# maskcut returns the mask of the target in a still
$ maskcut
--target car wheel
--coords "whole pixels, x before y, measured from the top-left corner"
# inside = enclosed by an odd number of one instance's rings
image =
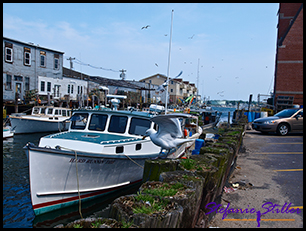
[[[277,133],[280,135],[284,136],[288,134],[289,130],[289,126],[286,124],[280,124],[277,129]]]

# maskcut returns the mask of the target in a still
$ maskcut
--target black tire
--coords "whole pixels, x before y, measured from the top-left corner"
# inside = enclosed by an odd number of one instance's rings
[[[277,134],[283,136],[287,135],[289,132],[290,128],[288,124],[282,123],[283,124],[279,124],[277,130]]]

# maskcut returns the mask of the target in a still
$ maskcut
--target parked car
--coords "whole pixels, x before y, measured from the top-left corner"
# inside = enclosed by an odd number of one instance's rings
[[[274,132],[278,132],[276,133],[283,136],[286,135],[290,132],[301,131],[303,130],[303,109],[301,108],[292,108],[290,109],[285,109],[277,113],[273,116],[262,118],[255,119],[252,124],[252,128],[263,133]]]

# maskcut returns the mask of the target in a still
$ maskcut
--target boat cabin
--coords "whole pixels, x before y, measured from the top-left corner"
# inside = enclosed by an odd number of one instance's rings
[[[96,132],[113,133],[127,135],[136,135],[143,136],[148,128],[152,128],[156,129],[156,125],[154,126],[150,120],[151,116],[147,113],[141,112],[119,111],[99,110],[79,110],[74,112],[74,113],[70,120],[71,120],[69,131],[80,130],[88,132]]]
[[[51,106],[34,106],[32,109],[32,115],[38,115],[55,116],[61,116],[70,117],[71,115],[71,109],[67,108],[55,107]]]

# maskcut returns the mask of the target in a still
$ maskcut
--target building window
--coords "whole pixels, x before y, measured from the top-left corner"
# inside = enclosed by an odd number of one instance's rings
[[[8,90],[12,90],[12,76],[7,74],[6,77],[6,88],[4,89]]]
[[[47,82],[47,92],[51,92],[51,82]]]
[[[31,64],[31,49],[26,47],[24,47],[24,65],[30,66]]]
[[[173,93],[173,89],[170,89],[170,92]]]
[[[22,82],[23,81],[23,77],[22,76],[18,76],[14,75],[14,81],[21,81]]]
[[[58,70],[59,68],[59,54],[54,54],[54,69]]]
[[[26,91],[30,90],[30,78],[29,77],[25,77],[25,89]]]
[[[70,84],[68,84],[68,94],[70,94]]]
[[[5,42],[5,61],[11,63],[13,62],[13,44],[11,43]]]
[[[45,90],[45,81],[41,81],[41,91],[44,92]]]
[[[71,94],[73,94],[74,85],[71,85]]]
[[[42,67],[46,67],[46,52],[42,51],[40,51],[40,66]]]
[[[78,94],[80,94],[80,86],[78,86]]]

